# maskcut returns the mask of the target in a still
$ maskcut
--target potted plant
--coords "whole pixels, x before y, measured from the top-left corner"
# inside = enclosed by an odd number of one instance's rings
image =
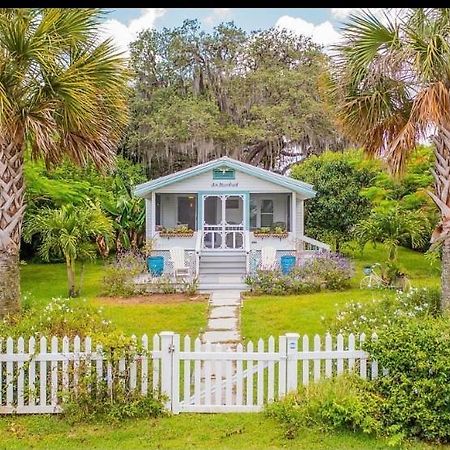
[[[187,225],[178,225],[177,227],[173,228],[162,228],[160,231],[160,236],[163,237],[174,237],[172,236],[181,237],[192,237],[194,233],[194,230],[190,229]]]
[[[164,271],[164,257],[160,256],[152,255],[154,248],[154,243],[155,243],[154,239],[147,239],[143,249],[146,257],[147,265],[149,272],[154,276],[158,277],[162,275]]]
[[[275,226],[271,227],[263,227],[259,228],[254,231],[254,236],[257,237],[274,237],[282,239],[282,238],[286,238],[288,237],[288,233],[284,227],[280,226]]]

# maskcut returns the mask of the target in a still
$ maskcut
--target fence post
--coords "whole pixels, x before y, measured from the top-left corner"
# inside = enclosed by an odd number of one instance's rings
[[[299,333],[286,333],[286,351],[287,355],[286,382],[286,387],[287,393],[297,390],[298,384],[298,365],[297,363],[298,359],[297,355],[298,351],[298,345]]]
[[[172,411],[173,401],[173,392],[172,371],[173,367],[172,360],[172,356],[174,348],[174,332],[165,331],[160,333],[161,343],[161,371],[160,380],[161,390],[161,394],[166,396],[167,400],[165,405],[168,410]]]

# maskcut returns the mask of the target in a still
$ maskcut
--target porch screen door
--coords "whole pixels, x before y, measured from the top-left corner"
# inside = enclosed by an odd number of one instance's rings
[[[203,208],[202,207],[203,215],[202,220],[203,232],[203,248],[211,250],[238,250],[244,248],[245,217],[246,199],[245,194],[231,194],[202,194]]]

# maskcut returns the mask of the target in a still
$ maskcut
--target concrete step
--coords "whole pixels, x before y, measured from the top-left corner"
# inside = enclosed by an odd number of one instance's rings
[[[229,284],[206,283],[200,283],[199,286],[199,292],[202,293],[206,293],[219,290],[230,290],[230,289],[242,291],[243,290],[247,290],[249,286],[243,283]]]
[[[227,257],[221,256],[223,257],[217,256],[201,256],[200,259],[200,263],[203,264],[227,264],[240,263],[245,264],[246,262],[246,258],[244,257]]]
[[[227,266],[231,266],[240,265],[245,266],[246,264],[246,260],[244,259],[220,259],[208,260],[200,259],[200,266],[204,265],[211,266],[221,266],[219,267]]]
[[[211,273],[204,273],[200,272],[200,276],[199,279],[200,283],[204,281],[211,281],[219,283],[228,283],[241,282],[245,277],[245,273],[215,273],[217,272]]]
[[[204,275],[205,274],[210,274],[215,275],[219,274],[234,275],[232,274],[239,275],[245,275],[245,266],[243,267],[237,266],[239,267],[216,267],[204,266],[200,266],[200,276]]]

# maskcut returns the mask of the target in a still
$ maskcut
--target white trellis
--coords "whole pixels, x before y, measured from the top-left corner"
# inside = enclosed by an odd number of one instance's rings
[[[293,333],[289,333],[278,338],[259,339],[257,343],[238,344],[236,348],[219,344],[202,343],[198,338],[193,341],[187,336],[181,341],[180,335],[170,332],[163,332],[154,336],[150,347],[146,334],[140,340],[140,351],[131,358],[120,360],[117,365],[119,377],[113,377],[113,368],[99,345],[93,348],[91,339],[44,337],[37,341],[32,336],[26,344],[24,338],[0,340],[0,413],[59,413],[63,407],[62,393],[77,389],[84,373],[95,373],[92,388],[96,382],[105,382],[110,389],[114,382],[126,383],[130,390],[139,390],[144,396],[152,391],[159,391],[167,396],[167,408],[174,412],[251,412],[261,410],[266,403],[271,402],[304,385],[350,371],[357,371],[361,377],[375,379],[378,375],[378,366],[361,347],[366,335],[350,335],[346,338],[340,334],[335,338],[328,334],[323,337],[317,335],[312,338]]]

